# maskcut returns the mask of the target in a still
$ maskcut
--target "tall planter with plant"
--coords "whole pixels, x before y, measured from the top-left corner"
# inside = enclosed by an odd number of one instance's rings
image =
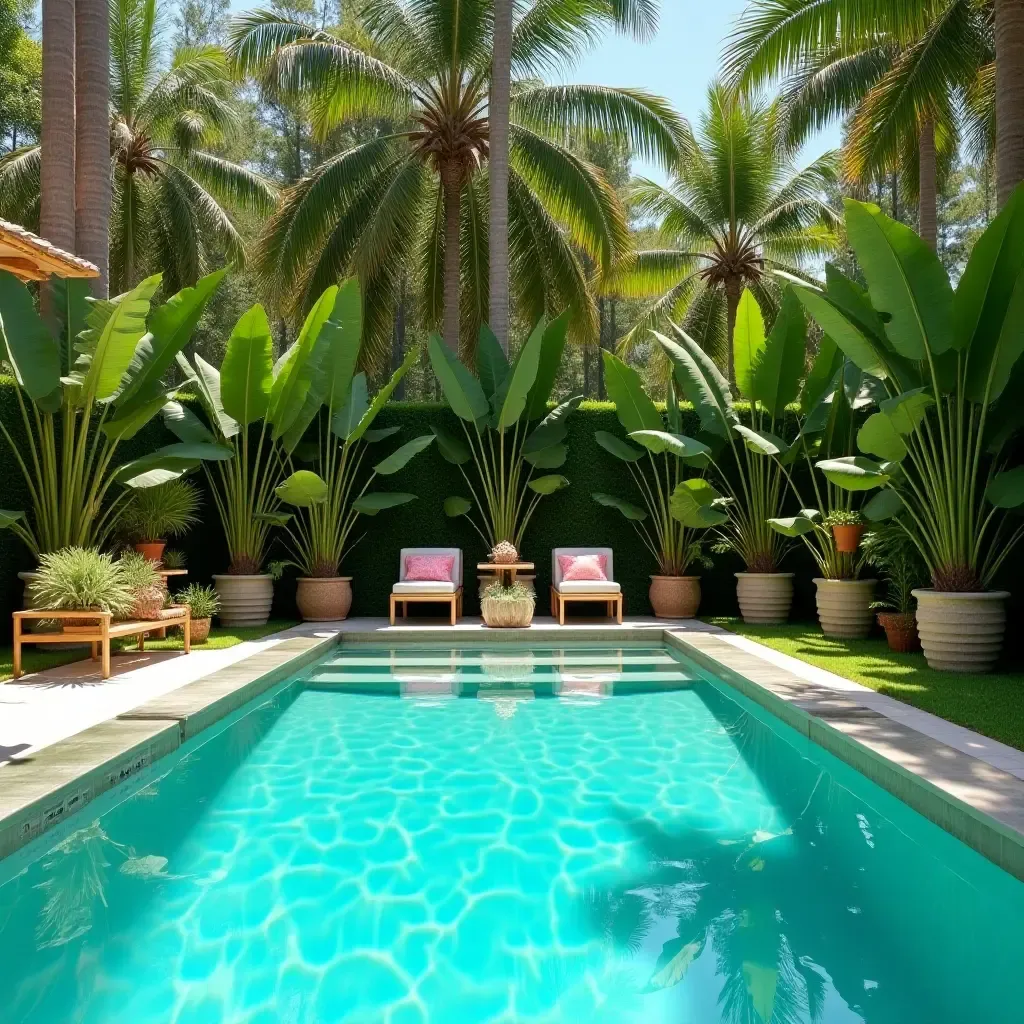
[[[107,302],[85,298],[83,281],[58,281],[53,288],[61,332],[55,336],[39,314],[29,291],[10,273],[0,270],[0,361],[8,363],[17,384],[16,393],[23,429],[19,438],[1,421],[0,431],[29,494],[30,510],[0,510],[0,528],[10,528],[36,557],[68,547],[102,547],[115,532],[118,519],[133,488],[149,487],[177,477],[205,461],[230,460],[234,452],[210,436],[169,445],[126,464],[118,464],[119,445],[135,436],[158,412],[174,393],[162,378],[188,339],[225,271],[216,271],[157,306],[150,304],[161,277],[151,276],[125,294]]]
[[[344,314],[344,303],[335,309],[339,288],[333,285],[324,292],[309,313],[296,340],[275,363],[273,359],[273,340],[266,312],[258,303],[241,316],[230,336],[220,371],[195,354],[194,365],[179,355],[179,365],[202,406],[208,422],[204,424],[188,407],[172,402],[165,411],[165,424],[183,441],[216,443],[235,454],[229,462],[205,467],[214,503],[225,533],[230,559],[227,573],[213,576],[221,601],[221,623],[232,626],[261,625],[268,620],[273,597],[273,576],[264,570],[273,528],[287,521],[275,492],[287,469],[281,443],[293,430],[302,435],[319,406],[307,409],[307,401],[333,337],[342,328],[336,318]]]
[[[717,550],[734,550],[743,560],[746,571],[737,574],[739,602],[744,619],[751,622],[782,622],[788,617],[792,596],[792,575],[779,569],[789,542],[770,527],[769,520],[780,514],[787,484],[780,459],[789,449],[782,436],[787,404],[796,398],[804,362],[805,332],[796,329],[792,316],[779,314],[771,332],[766,334],[762,314],[750,290],[744,291],[739,300],[733,337],[733,358],[738,394],[750,402],[750,426],[741,421],[730,385],[708,354],[680,327],[672,325],[672,337],[653,332],[672,364],[676,386],[697,410],[702,427],[700,438],[712,451],[711,474],[729,501],[728,521],[720,528]]]
[[[299,509],[285,525],[294,564],[301,573],[297,583],[297,603],[302,617],[312,622],[345,619],[352,604],[351,577],[340,576],[340,567],[358,519],[412,501],[416,495],[401,492],[368,490],[377,477],[394,475],[435,440],[431,433],[405,443],[365,472],[367,446],[391,436],[397,428],[373,429],[373,423],[421,351],[414,347],[384,387],[370,401],[365,373],[355,373],[361,346],[361,298],[357,280],[351,279],[342,284],[335,300],[332,326],[323,339],[325,350],[300,416],[281,441],[292,472],[275,490],[280,501]],[[295,468],[291,461],[302,456],[316,466],[316,470]],[[316,441],[303,441],[309,430],[316,430]]]
[[[428,343],[429,356],[446,401],[459,420],[464,437],[460,439],[438,425],[432,426],[442,458],[459,467],[471,497],[452,495],[443,502],[446,515],[466,516],[480,537],[486,552],[495,554],[503,561],[513,561],[520,556],[524,533],[541,500],[570,484],[563,475],[541,471],[560,469],[566,458],[566,419],[578,405],[581,397],[572,398],[548,411],[548,402],[562,358],[568,324],[568,313],[539,322],[511,365],[488,326],[480,328],[476,377],[435,334]]]
[[[135,546],[135,550],[154,562],[160,563],[163,559],[167,538],[182,535],[199,520],[197,514],[200,502],[198,489],[186,480],[177,479],[152,487],[137,489],[124,509],[119,522],[119,533]]]
[[[871,519],[896,516],[927,564],[933,587],[916,590],[919,634],[930,666],[955,671],[990,671],[1000,655],[1005,627],[1005,592],[990,590],[998,570],[1024,534],[1024,524],[1009,512],[1024,505],[1024,466],[1011,467],[1012,440],[1024,422],[1020,398],[1024,377],[1024,190],[1021,186],[977,242],[955,290],[933,250],[909,228],[884,216],[876,207],[852,201],[846,203],[847,234],[867,281],[867,291],[832,269],[824,290],[798,286],[794,291],[817,322],[856,365],[882,379],[888,396],[857,433],[859,455],[819,461],[816,465],[834,485],[852,492],[879,489],[864,508]]]
[[[703,477],[710,463],[710,449],[699,441],[681,434],[681,417],[674,384],[670,383],[664,416],[643,388],[638,372],[609,351],[602,353],[608,394],[615,403],[617,417],[631,442],[604,431],[595,432],[595,440],[606,451],[625,463],[646,507],[640,507],[620,497],[598,492],[592,496],[599,504],[618,509],[633,525],[655,560],[659,571],[651,577],[649,596],[655,615],[664,618],[691,618],[696,615],[701,599],[700,577],[688,572],[693,565],[710,566],[697,531],[726,523],[728,515],[724,507],[728,502]]]

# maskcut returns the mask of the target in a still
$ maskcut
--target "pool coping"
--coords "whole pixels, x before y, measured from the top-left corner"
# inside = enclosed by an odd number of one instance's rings
[[[333,645],[368,642],[394,644],[455,641],[469,645],[529,642],[575,642],[654,641],[677,650],[1014,876],[1024,881],[1024,781],[857,700],[857,691],[842,692],[808,680],[756,654],[727,642],[720,631],[650,623],[568,628],[535,624],[529,629],[488,630],[441,626],[386,628],[349,619],[310,636],[293,637],[43,749],[0,770],[0,859],[7,857],[123,781],[135,776],[192,738],[321,656]]]

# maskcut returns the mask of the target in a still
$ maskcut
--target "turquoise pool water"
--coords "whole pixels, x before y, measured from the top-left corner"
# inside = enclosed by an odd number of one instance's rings
[[[358,649],[333,656],[161,765],[151,778],[89,806],[59,834],[0,866],[0,1022],[43,1024],[316,1024],[530,1022],[673,1024],[965,1024],[1022,1021],[1020,981],[1024,955],[1024,886],[768,715],[659,648],[524,650],[503,647],[498,652]]]

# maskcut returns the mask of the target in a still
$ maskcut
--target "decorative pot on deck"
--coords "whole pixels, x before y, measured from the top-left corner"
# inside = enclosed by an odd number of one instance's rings
[[[220,600],[219,621],[223,626],[257,626],[266,624],[269,618],[273,599],[273,579],[269,574],[251,575],[222,574],[213,576],[214,584]]]
[[[817,593],[816,598],[819,620],[823,631],[826,635],[847,639],[858,639],[866,637],[870,634],[874,621],[874,615],[870,607],[877,580],[839,580],[816,578]]]
[[[534,612],[535,602],[530,596],[519,599],[505,599],[489,597],[482,597],[481,602],[481,611],[483,620],[486,626],[502,628],[525,627],[531,624]]]
[[[755,624],[777,624],[786,622],[789,616],[793,597],[793,573],[761,573],[739,572],[735,574],[737,581],[737,597],[741,614],[744,622]]]
[[[979,592],[942,592],[926,588],[912,591],[918,603],[916,615],[919,636],[928,665],[932,668],[946,671],[979,673],[991,671],[998,659],[1002,649],[1006,622],[1005,601],[1011,595],[1005,591]]]
[[[655,616],[660,618],[683,619],[695,617],[701,601],[701,585],[699,576],[670,576],[652,575],[649,593],[649,597]]]
[[[301,617],[306,621],[335,621],[344,619],[348,616],[352,603],[351,577],[322,577],[320,578],[299,578],[297,582],[296,601]]]

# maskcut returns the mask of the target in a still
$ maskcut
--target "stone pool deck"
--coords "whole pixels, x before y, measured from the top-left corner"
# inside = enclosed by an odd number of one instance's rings
[[[633,617],[621,624],[581,621],[560,627],[549,617],[538,617],[528,630],[486,630],[479,620],[465,619],[455,627],[421,619],[390,627],[386,619],[352,619],[337,623],[306,624],[222,651],[116,655],[111,679],[102,681],[91,662],[76,663],[0,685],[0,858],[21,847],[121,781],[148,769],[156,760],[315,659],[336,641],[417,642],[519,642],[648,640],[673,646],[1016,876],[1024,880],[1024,753],[724,630],[693,620],[675,622]]]

